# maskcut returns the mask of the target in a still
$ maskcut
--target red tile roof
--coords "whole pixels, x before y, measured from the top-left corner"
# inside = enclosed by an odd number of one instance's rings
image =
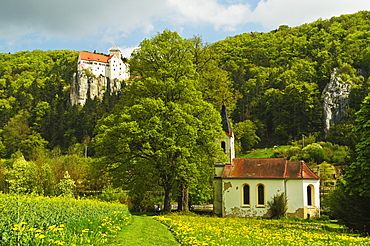
[[[231,165],[225,165],[224,172],[223,170],[222,178],[293,178],[291,179],[300,178],[315,179],[319,179],[319,176],[314,173],[303,161],[288,161],[283,158],[247,158],[245,159],[234,159]]]
[[[86,52],[81,51],[80,54],[80,59],[83,60],[95,61],[107,63],[109,58],[110,58],[110,57],[103,55],[97,54]]]

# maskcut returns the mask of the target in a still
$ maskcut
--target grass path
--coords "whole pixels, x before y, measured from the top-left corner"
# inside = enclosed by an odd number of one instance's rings
[[[116,245],[143,246],[155,245],[168,246],[178,246],[179,244],[171,233],[166,226],[148,216],[138,216],[132,215],[132,223],[121,230],[117,236],[109,245]]]

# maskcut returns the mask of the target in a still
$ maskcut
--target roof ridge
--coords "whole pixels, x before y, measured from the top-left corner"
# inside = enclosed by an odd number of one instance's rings
[[[286,178],[287,176],[288,164],[288,160],[286,160],[285,163],[285,165],[283,177]]]
[[[310,173],[317,177],[320,178],[309,166],[305,164],[305,165],[307,168],[309,172],[312,172]]]
[[[303,174],[304,171],[303,170],[304,161],[300,161],[300,172],[302,179],[304,175]]]

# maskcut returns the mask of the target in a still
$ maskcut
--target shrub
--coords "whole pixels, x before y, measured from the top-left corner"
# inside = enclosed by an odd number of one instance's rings
[[[361,233],[370,233],[370,198],[357,195],[358,194],[350,194],[343,183],[338,182],[336,189],[330,192],[327,201],[329,207],[331,212],[331,217],[338,219],[338,221],[348,227]]]
[[[120,188],[113,188],[113,186],[111,185],[107,185],[102,192],[98,197],[100,200],[110,202],[119,202],[127,205],[128,197],[127,193]]]
[[[73,196],[73,190],[76,186],[75,183],[76,182],[72,180],[67,170],[64,175],[64,177],[57,185],[57,194],[62,196],[71,197]]]
[[[285,195],[284,191],[283,193],[274,195],[271,201],[268,201],[268,207],[271,213],[271,218],[276,219],[278,219],[282,217],[285,217],[287,209],[287,200],[285,196]]]
[[[153,193],[149,191],[145,191],[139,192],[132,190],[129,195],[130,199],[129,206],[130,211],[138,212],[142,212],[153,211],[155,207],[155,203]]]

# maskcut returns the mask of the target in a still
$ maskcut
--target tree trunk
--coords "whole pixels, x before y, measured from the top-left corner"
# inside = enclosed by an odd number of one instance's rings
[[[171,197],[172,195],[171,188],[169,188],[165,187],[164,205],[164,211],[167,212],[171,212]]]
[[[182,207],[183,205],[182,209],[183,209],[182,211],[188,212],[189,210],[189,187],[187,186],[186,185],[182,192]]]
[[[181,193],[178,197],[178,206],[177,211],[183,211],[183,196],[182,191]]]
[[[182,188],[180,196],[178,196],[178,211],[183,211],[188,212],[189,210],[189,204],[188,200],[189,194],[189,188],[188,186],[184,186],[186,187]]]

